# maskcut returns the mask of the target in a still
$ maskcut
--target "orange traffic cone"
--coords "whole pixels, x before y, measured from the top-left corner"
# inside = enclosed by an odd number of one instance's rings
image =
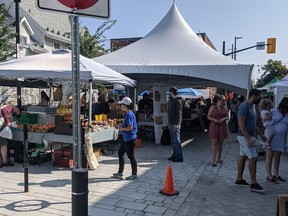
[[[175,192],[174,187],[173,178],[171,165],[168,165],[165,184],[164,187],[164,189],[159,191],[159,193],[169,196],[177,195],[180,193],[176,191]]]

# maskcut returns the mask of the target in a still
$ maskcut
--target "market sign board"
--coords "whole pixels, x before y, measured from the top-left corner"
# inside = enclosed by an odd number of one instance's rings
[[[40,9],[57,12],[71,14],[78,16],[82,16],[95,17],[99,18],[108,19],[110,16],[110,0],[37,0],[37,5]]]

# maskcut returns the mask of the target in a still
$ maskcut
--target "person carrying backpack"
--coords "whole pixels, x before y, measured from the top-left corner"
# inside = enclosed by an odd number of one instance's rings
[[[237,165],[238,169],[237,178],[235,182],[236,185],[250,185],[243,178],[243,174],[246,160],[248,159],[249,165],[249,170],[251,179],[250,190],[258,192],[263,192],[263,188],[259,185],[256,179],[256,167],[258,158],[255,145],[256,137],[256,133],[259,133],[263,141],[266,142],[266,137],[261,132],[257,126],[257,119],[255,107],[254,105],[259,103],[261,99],[261,94],[260,90],[252,89],[249,93],[248,100],[244,101],[238,108],[237,113],[239,128],[237,135],[237,138],[239,142],[240,148],[240,156]]]

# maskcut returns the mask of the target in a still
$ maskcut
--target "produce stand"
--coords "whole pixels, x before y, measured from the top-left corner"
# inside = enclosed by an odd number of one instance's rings
[[[51,159],[51,154],[60,154],[64,157],[70,161],[70,165],[72,166],[71,159],[72,159],[71,148],[73,141],[73,135],[56,134],[53,132],[38,133],[34,132],[28,132],[28,139],[30,144],[30,148],[31,152],[36,152],[35,157],[40,155],[39,164],[43,158]],[[14,147],[9,149],[10,154],[12,154],[15,162],[22,162],[23,158],[22,144],[24,136],[23,131],[18,128],[12,130],[13,134],[13,138],[10,142],[10,147],[12,146]],[[115,127],[110,127],[108,128],[102,129],[98,131],[91,132],[92,143],[95,144],[118,139],[118,129],[115,129]],[[56,155],[55,155],[55,160],[62,160]],[[60,143],[60,149],[58,148]]]

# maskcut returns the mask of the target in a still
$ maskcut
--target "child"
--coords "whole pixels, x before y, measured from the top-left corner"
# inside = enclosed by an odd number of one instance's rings
[[[273,136],[274,134],[274,122],[273,115],[271,119],[268,117],[272,115],[271,111],[272,105],[273,107],[272,101],[267,99],[263,99],[263,100],[260,105],[260,113],[263,125],[265,128],[265,134],[267,137],[266,147],[269,148],[271,148],[270,144]]]

